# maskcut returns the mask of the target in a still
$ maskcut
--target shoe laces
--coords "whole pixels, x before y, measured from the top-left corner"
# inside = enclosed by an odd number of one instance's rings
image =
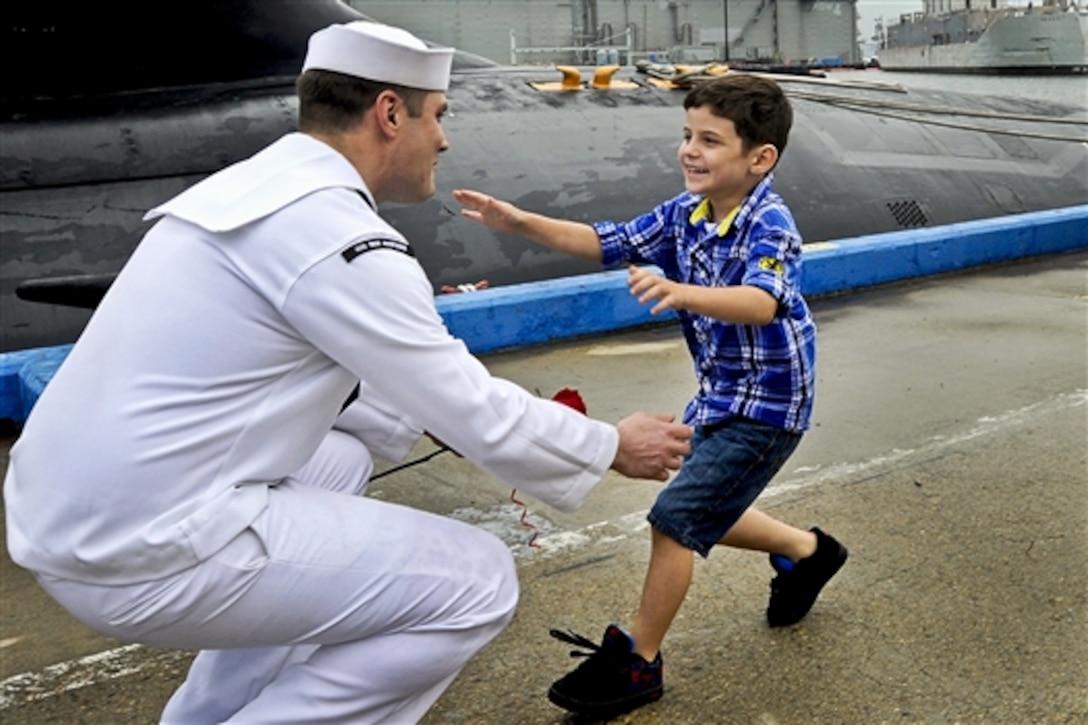
[[[585,637],[570,630],[564,631],[553,628],[548,633],[554,638],[571,645],[584,648],[591,651],[571,650],[569,654],[572,657],[591,657],[601,651],[601,646]]]
[[[583,682],[599,683],[601,677],[610,680],[621,674],[623,681],[636,681],[631,678],[643,670],[637,666],[637,661],[642,660],[629,650],[607,635],[600,645],[581,635],[569,630],[550,629],[551,636],[561,641],[583,649],[570,650],[571,658],[586,658],[567,676]]]

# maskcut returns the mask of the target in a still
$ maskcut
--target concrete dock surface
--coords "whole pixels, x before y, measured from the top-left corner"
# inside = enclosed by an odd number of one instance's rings
[[[798,526],[819,525],[850,548],[850,560],[799,625],[771,630],[763,621],[771,570],[763,555],[724,549],[697,563],[693,586],[664,645],[666,696],[616,722],[644,724],[703,723],[1088,723],[1088,252],[1077,252],[813,301],[819,329],[818,395],[813,428],[758,504],[761,509]],[[464,670],[424,723],[578,723],[545,699],[549,684],[579,662],[567,656],[570,647],[548,637],[549,628],[571,629],[597,641],[608,623],[630,624],[648,559],[649,537],[644,516],[661,484],[607,477],[578,512],[563,515],[519,492],[528,514],[511,502],[511,490],[448,453],[374,481],[372,495],[476,522],[506,539],[518,558],[523,595],[512,625]],[[191,654],[133,646],[98,635],[62,612],[6,554],[0,562],[0,723],[152,723],[183,676]],[[564,386],[578,388],[594,417],[614,421],[635,410],[681,412],[693,389],[691,365],[676,325],[668,325],[484,357],[492,371],[548,396]],[[434,450],[421,443],[412,459]]]

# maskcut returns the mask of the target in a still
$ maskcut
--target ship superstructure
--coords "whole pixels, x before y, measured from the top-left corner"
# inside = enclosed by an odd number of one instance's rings
[[[601,58],[630,65],[638,59],[691,63],[712,61],[779,62],[818,59],[848,66],[862,61],[857,42],[857,0],[690,0],[675,2],[660,0],[490,0],[486,2],[459,0],[349,0],[350,6],[379,21],[408,28],[422,37],[510,65],[567,63],[594,64]]]
[[[877,53],[881,66],[887,70],[962,73],[1031,74],[1048,73],[1088,73],[1088,10],[1080,7],[1072,0],[1045,0],[1039,5],[1033,4],[1011,6],[1004,0],[924,0],[924,11],[902,15],[897,23],[878,29],[881,45]]]

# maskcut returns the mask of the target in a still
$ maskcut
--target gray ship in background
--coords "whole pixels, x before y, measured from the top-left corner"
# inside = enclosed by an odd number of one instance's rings
[[[901,15],[897,23],[884,27],[879,22],[875,33],[880,44],[877,54],[881,67],[887,70],[956,73],[1028,74],[1088,74],[1088,10],[1078,6],[1076,0],[1044,0],[1040,5],[1030,2],[1025,6],[1009,6],[1006,0],[924,0],[924,11]]]

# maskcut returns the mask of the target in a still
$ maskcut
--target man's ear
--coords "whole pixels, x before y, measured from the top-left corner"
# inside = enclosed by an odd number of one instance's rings
[[[378,126],[384,135],[396,135],[399,122],[399,116],[403,103],[397,94],[391,90],[387,89],[378,94],[374,104],[375,118]]]

